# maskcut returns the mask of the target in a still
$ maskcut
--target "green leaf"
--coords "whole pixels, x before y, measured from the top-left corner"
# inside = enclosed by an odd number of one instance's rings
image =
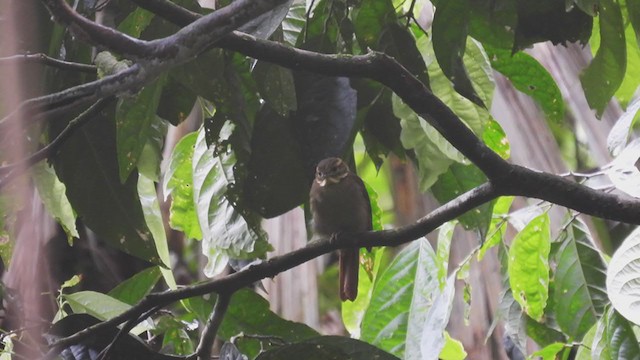
[[[107,295],[93,291],[82,291],[71,294],[64,294],[62,295],[71,307],[74,313],[87,313],[101,320],[108,320],[122,313],[130,308],[130,305],[126,303]]]
[[[504,197],[501,197],[497,199],[493,208],[493,213],[491,222],[487,234],[487,238],[483,244],[478,254],[478,261],[482,260],[485,254],[488,250],[501,242],[507,230],[506,227],[507,223],[505,217],[508,213],[514,198],[513,196],[508,196]]]
[[[433,128],[422,119],[418,117],[415,113],[394,94],[393,97],[393,110],[395,115],[401,119],[401,135],[400,139],[404,147],[415,151],[417,160],[421,191],[426,191],[436,182],[439,175],[447,171],[448,167],[453,163],[453,160],[442,152],[440,148],[429,138],[429,134],[434,134],[437,132]],[[449,143],[445,140],[440,144],[446,147]]]
[[[270,246],[266,239],[266,234],[260,226],[260,219],[253,213],[240,213],[234,206],[228,197],[228,191],[235,187],[234,167],[236,163],[235,152],[230,150],[228,141],[232,134],[235,125],[228,122],[221,128],[219,145],[211,148],[207,147],[204,128],[199,131],[194,150],[192,163],[194,196],[198,218],[203,236],[203,252],[208,259],[208,263],[203,270],[205,274],[210,277],[220,273],[224,268],[230,258],[249,258],[264,257]]]
[[[155,14],[149,11],[139,7],[132,12],[118,25],[117,29],[122,32],[132,37],[136,38],[140,38],[141,34],[144,30],[151,22]]]
[[[484,130],[482,134],[482,139],[485,144],[504,159],[510,159],[510,145],[505,132],[497,121],[490,119],[486,125]]]
[[[614,360],[619,359],[632,360],[636,360],[640,359],[640,348],[638,343],[638,339],[633,330],[632,325],[620,315],[612,308],[609,308],[604,315],[600,318],[594,339],[591,349],[591,355],[593,359],[604,360]]]
[[[622,107],[625,107],[634,96],[639,83],[638,79],[640,78],[640,42],[633,28],[627,23],[625,26],[625,39],[627,55],[627,61],[626,72],[621,85],[615,93],[615,97],[620,101]],[[623,8],[623,18],[625,14],[624,10],[632,11],[630,10],[638,2],[634,1],[627,1],[627,8]],[[594,48],[592,44],[592,49]]]
[[[144,298],[148,294],[149,294],[159,280],[161,276],[160,268],[157,266],[153,266],[139,272],[128,279],[122,282],[109,292],[108,296],[130,305],[133,305]]]
[[[556,321],[565,334],[569,336],[570,340],[580,341],[584,335],[593,325],[602,314],[608,302],[605,285],[606,271],[606,266],[590,235],[586,225],[577,219],[570,223],[565,231],[565,236],[561,246],[556,255],[555,261],[557,265],[554,276],[555,288],[555,303],[554,309]]]
[[[244,289],[235,293],[230,300],[230,305],[225,315],[219,331],[219,336],[227,340],[242,333],[247,334],[259,334],[265,336],[277,337],[282,339],[287,342],[296,342],[319,336],[316,331],[304,324],[294,322],[282,319],[277,315],[269,310],[269,303],[259,295],[248,289]],[[236,340],[236,344],[243,353],[249,355],[252,359],[261,349],[261,345],[259,340],[241,337]],[[271,347],[265,343],[265,348],[267,349]]]
[[[543,360],[555,360],[558,353],[564,349],[567,345],[563,343],[553,343],[531,354],[530,359],[539,358]]]
[[[76,226],[76,216],[65,194],[66,189],[64,184],[60,182],[53,168],[44,162],[40,162],[32,168],[33,178],[40,197],[42,200],[47,210],[63,228],[68,238],[69,244],[73,244],[73,238],[80,238]]]
[[[601,116],[608,102],[622,83],[626,69],[626,49],[623,20],[619,4],[613,0],[601,0],[599,21],[600,25],[600,35],[601,39],[600,46],[594,58],[589,66],[581,75],[581,81],[589,106],[597,111],[597,116]]]
[[[449,167],[448,171],[440,176],[432,188],[433,194],[440,203],[444,203],[451,200],[464,193],[486,182],[486,176],[474,165],[464,165],[456,163]],[[492,216],[492,210],[494,201],[482,205],[470,211],[459,217],[460,223],[467,229],[472,229],[477,231],[481,239],[485,238]]]
[[[640,227],[627,236],[627,237],[616,251],[610,261],[606,276],[606,287],[608,296],[613,306],[619,314],[635,324],[640,324],[640,316],[637,307],[640,297],[640,292],[638,286],[640,279],[640,272],[639,268],[640,260]]]
[[[177,285],[172,271],[169,267],[171,264],[167,238],[164,225],[165,223],[163,219],[158,200],[158,196],[155,183],[144,175],[140,174],[138,180],[138,190],[146,224],[150,230],[160,259],[162,262],[161,273],[170,289],[176,289]]]
[[[522,307],[527,314],[537,321],[542,319],[548,297],[549,275],[549,263],[548,258],[550,250],[549,214],[545,213],[534,219],[515,237],[509,250],[508,269],[510,285],[515,299]]]
[[[370,1],[365,5],[354,10],[354,21],[353,26],[358,43],[363,52],[370,49],[386,53],[396,59],[423,83],[428,86],[429,80],[426,66],[424,61],[421,57],[414,38],[406,28],[398,23],[395,9],[391,1],[387,0],[378,0],[376,1]]]
[[[175,146],[171,155],[168,166],[163,178],[163,191],[165,198],[171,195],[172,199],[169,222],[172,228],[184,232],[188,238],[198,239],[202,239],[202,234],[195,206],[193,186],[192,160],[198,133],[194,132],[184,136]]]
[[[463,345],[460,341],[455,339],[451,337],[447,331],[444,332],[445,339],[445,343],[438,357],[439,359],[444,360],[462,360],[466,359],[468,354],[464,349]]]
[[[339,336],[322,336],[291,344],[278,347],[260,354],[256,359],[257,360],[301,359],[310,360],[342,359],[359,360],[377,359],[382,360],[399,360],[398,358],[375,347],[359,340],[347,338]]]
[[[306,21],[306,13],[304,4],[295,4],[290,7],[289,11],[282,23],[283,34],[285,42],[291,46],[295,46],[298,40],[299,36],[303,29]]]
[[[183,122],[191,112],[197,99],[195,92],[172,76],[170,76],[162,89],[162,93],[160,99],[157,109],[156,114],[161,118],[176,126]]]
[[[124,184],[120,182],[116,148],[114,116],[113,107],[98,114],[95,119],[85,125],[67,140],[54,160],[55,171],[66,187],[66,193],[71,205],[87,226],[111,246],[153,263],[160,263],[151,234],[146,225],[137,190],[137,173],[130,176]],[[53,130],[49,136],[54,137],[64,124],[52,124]]]
[[[576,353],[575,360],[592,360],[591,354],[591,350],[595,335],[599,324],[595,323],[591,328],[585,335],[582,340],[582,342],[579,347]]]
[[[493,68],[508,78],[516,89],[530,96],[539,104],[546,116],[550,121],[561,122],[564,118],[565,111],[563,98],[560,90],[554,80],[545,68],[533,57],[523,52],[518,52],[514,54],[509,50],[493,48],[488,46],[484,47]]]
[[[469,34],[474,38],[486,45],[508,49],[513,49],[514,35],[518,20],[517,11],[517,3],[510,0],[486,0],[482,1],[468,1],[470,8],[469,13],[470,17],[469,22]]]
[[[419,351],[422,331],[430,305],[438,294],[437,267],[435,263],[435,253],[426,239],[422,239],[412,243],[403,249],[375,281],[370,303],[363,317],[361,329],[361,339],[381,348],[397,356],[402,356],[407,346],[407,351]]]
[[[291,70],[266,62],[258,61],[253,70],[252,74],[263,98],[278,114],[284,117],[288,117],[290,112],[297,110],[297,103],[293,76]]]
[[[636,49],[640,46],[640,3],[636,1],[631,0],[627,0],[626,2],[628,17],[635,33],[635,36],[638,47]]]
[[[451,243],[457,221],[450,221],[439,227],[436,254],[436,261],[439,286],[440,290],[443,290],[446,283],[449,265],[449,259]]]
[[[149,85],[145,86],[135,98],[124,98],[119,101],[116,111],[116,119],[118,159],[120,176],[120,181],[124,183],[138,163],[138,160],[149,137],[153,121],[156,119],[156,112],[164,83],[162,78]]]
[[[455,90],[460,94],[474,103],[480,106],[486,106],[477,94],[472,84],[463,62],[463,56],[465,51],[468,32],[469,12],[469,6],[466,0],[450,0],[446,1],[438,1],[433,21],[433,47],[436,59],[446,77],[452,82]]]

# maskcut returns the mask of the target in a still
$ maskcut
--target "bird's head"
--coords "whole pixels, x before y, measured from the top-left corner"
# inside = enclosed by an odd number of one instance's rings
[[[316,174],[315,181],[322,187],[329,184],[333,184],[338,183],[348,175],[349,170],[348,166],[344,161],[339,158],[332,157],[323,160],[318,163],[316,170]]]

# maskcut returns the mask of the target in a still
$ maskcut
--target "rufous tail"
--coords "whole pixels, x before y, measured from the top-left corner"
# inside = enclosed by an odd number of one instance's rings
[[[359,257],[359,250],[357,249],[339,250],[339,268],[340,290],[340,297],[342,301],[351,300],[349,301],[354,301],[357,296],[358,288]]]

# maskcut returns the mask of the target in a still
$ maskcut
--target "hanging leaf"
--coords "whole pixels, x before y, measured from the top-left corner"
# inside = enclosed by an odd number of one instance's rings
[[[510,248],[508,266],[509,280],[514,299],[519,303],[527,314],[537,321],[541,321],[548,298],[549,274],[549,265],[548,258],[550,250],[550,239],[549,218],[547,212],[531,221],[514,239]]]
[[[623,359],[636,360],[640,359],[640,350],[639,341],[634,332],[632,325],[616,312],[613,308],[609,308],[601,318],[599,322],[591,349],[591,355],[593,359],[604,360],[612,360]]]
[[[640,269],[640,227],[631,233],[624,241],[616,251],[610,261],[606,277],[606,287],[608,296],[613,306],[619,313],[630,321],[638,325],[640,324],[640,312],[638,306],[640,302]]]
[[[44,204],[47,210],[56,220],[62,227],[67,235],[69,244],[73,244],[73,238],[80,238],[76,226],[76,216],[65,194],[65,185],[61,183],[52,167],[44,162],[40,162],[33,167],[32,172],[34,180],[38,193]],[[0,227],[0,232],[2,231],[3,227]]]
[[[260,226],[260,218],[246,209],[244,214],[238,211],[228,197],[229,191],[235,187],[234,168],[236,161],[235,155],[228,142],[235,126],[227,121],[220,132],[220,142],[215,146],[207,147],[204,128],[199,131],[192,159],[194,199],[196,206],[196,210],[203,237],[203,252],[208,259],[208,263],[203,270],[205,274],[210,277],[217,275],[224,269],[230,258],[243,258],[247,259],[265,256],[270,247],[266,239],[266,234]]]
[[[160,268],[157,266],[153,266],[141,271],[133,276],[117,285],[117,286],[108,293],[109,296],[130,305],[134,305],[141,300],[154,288],[161,276]]]

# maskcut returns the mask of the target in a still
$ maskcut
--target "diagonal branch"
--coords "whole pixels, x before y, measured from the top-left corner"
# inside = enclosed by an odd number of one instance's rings
[[[355,234],[342,233],[338,236],[309,243],[306,247],[270,259],[248,267],[238,272],[200,284],[148,295],[140,302],[125,312],[113,318],[80,331],[73,335],[58,340],[50,345],[50,350],[46,358],[52,358],[64,348],[83,340],[107,327],[116,326],[132,319],[137,319],[142,314],[156,307],[160,308],[180,300],[209,293],[230,294],[259,280],[273,277],[282,272],[290,269],[320,256],[342,248],[381,246],[395,246],[415,240],[431,232],[444,223],[455,218],[480,205],[494,199],[500,195],[490,183],[486,183],[462,195],[438,208],[412,225],[393,230]]]
[[[198,360],[207,360],[211,358],[211,348],[214,340],[228,307],[232,293],[220,292],[216,303],[205,328],[203,332],[195,353]]]

